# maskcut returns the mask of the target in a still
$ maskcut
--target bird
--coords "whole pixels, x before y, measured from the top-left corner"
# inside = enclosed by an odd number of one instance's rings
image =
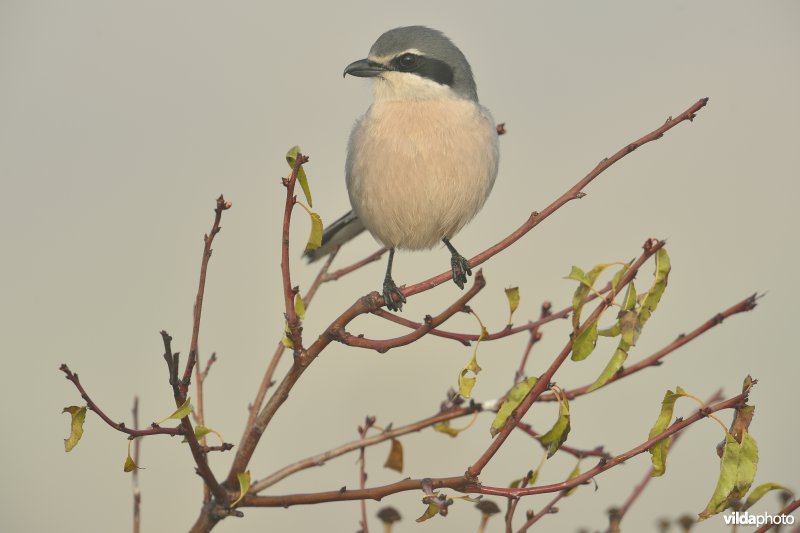
[[[459,48],[441,31],[423,26],[405,26],[386,31],[373,44],[366,58],[349,63],[342,74],[372,79],[373,102],[363,116],[356,120],[349,139],[345,169],[345,179],[352,210],[326,228],[321,247],[305,255],[311,262],[318,259],[365,230],[390,251],[382,289],[384,302],[390,311],[401,311],[406,299],[391,276],[395,250],[426,250],[443,243],[450,251],[452,279],[461,290],[472,272],[469,263],[450,241],[482,208],[492,189],[498,172],[499,158],[498,133],[491,113],[479,103],[476,85],[469,62]]]

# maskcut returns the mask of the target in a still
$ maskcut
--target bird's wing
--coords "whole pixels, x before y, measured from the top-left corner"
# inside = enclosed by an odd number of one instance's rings
[[[344,244],[363,232],[365,227],[352,210],[331,224],[324,228],[322,238],[322,243],[321,247],[303,254],[309,263],[316,261],[330,253],[335,248]]]

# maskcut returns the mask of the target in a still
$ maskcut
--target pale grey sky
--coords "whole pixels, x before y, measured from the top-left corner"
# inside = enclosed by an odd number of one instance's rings
[[[794,342],[797,242],[800,4],[788,1],[560,2],[153,2],[0,0],[0,177],[5,195],[0,318],[6,352],[0,395],[6,411],[0,506],[7,531],[129,531],[130,476],[121,472],[127,441],[89,414],[84,439],[69,456],[62,450],[69,423],[61,408],[81,401],[57,367],[66,361],[112,418],[128,421],[132,397],[139,394],[144,421],[160,419],[172,409],[158,330],[168,329],[182,353],[187,353],[203,234],[210,227],[214,199],[221,191],[234,205],[225,215],[210,269],[201,339],[203,354],[219,353],[206,388],[207,422],[234,443],[283,323],[278,250],[286,149],[298,143],[307,154],[316,209],[328,223],[348,209],[342,171],[348,130],[370,101],[368,81],[340,76],[345,65],[364,56],[377,36],[391,27],[419,23],[443,30],[460,46],[472,64],[482,103],[507,125],[498,180],[484,211],[453,242],[468,257],[500,239],[582,177],[597,162],[706,95],[712,99],[693,124],[684,124],[616,165],[587,189],[588,197],[567,206],[512,248],[482,267],[489,285],[472,303],[491,330],[502,327],[506,318],[504,287],[519,285],[523,297],[515,322],[536,317],[542,299],[568,306],[573,284],[563,279],[571,267],[632,258],[647,237],[667,237],[674,267],[665,298],[629,359],[633,363],[752,292],[768,291],[755,312],[736,317],[667,358],[666,363],[573,403],[571,445],[622,452],[646,439],[665,390],[679,385],[703,398],[720,387],[733,396],[748,372],[761,381],[751,396],[757,410],[751,429],[762,451],[756,483],[772,481],[798,485],[797,352]],[[285,464],[357,438],[356,427],[368,413],[397,426],[433,413],[472,351],[445,339],[427,338],[413,346],[380,355],[333,345],[307,372],[270,428],[250,468],[257,479]],[[624,522],[628,531],[653,531],[658,517],[700,512],[713,492],[718,466],[713,446],[723,437],[717,424],[707,420],[685,433],[670,456],[667,475],[654,481]],[[198,513],[200,486],[189,456],[175,438],[146,438],[141,462],[144,532],[186,530]],[[404,438],[407,469],[402,476],[381,468],[388,445],[367,451],[369,485],[391,483],[400,477],[458,475],[490,444],[486,415],[456,441],[430,431]],[[622,502],[650,464],[646,455],[598,477],[599,491],[584,486],[541,525],[544,532],[605,528],[605,509]],[[246,509],[246,519],[224,521],[218,531],[356,531],[359,518],[357,502],[288,509]],[[313,338],[347,304],[381,283],[383,262],[320,290],[304,326]],[[486,400],[504,393],[526,342],[521,337],[481,345],[477,399]],[[354,454],[276,484],[269,495],[357,486]],[[419,492],[386,499],[405,516],[397,531],[468,531],[477,529],[477,514],[468,503],[455,503],[449,517],[418,526]],[[487,484],[504,485],[538,463],[539,447],[517,434],[481,477]],[[397,255],[395,280],[410,284],[442,271],[450,264],[445,250]],[[609,345],[581,364],[568,362],[555,377],[564,388],[585,384],[601,370],[613,350]],[[451,302],[460,292],[450,284],[411,300],[402,314],[417,320]],[[566,339],[568,324],[548,326],[528,368],[539,374]],[[300,212],[295,220],[294,281],[304,288],[317,271],[298,260],[308,224]],[[361,319],[351,329],[375,338],[400,332],[376,319]],[[377,248],[364,235],[340,254],[340,267]],[[558,455],[546,466],[541,482],[563,480],[573,463]],[[528,416],[538,428],[550,424],[555,412],[545,407]],[[455,316],[449,329],[474,329],[473,318]],[[718,516],[696,528],[701,532],[725,531]],[[523,501],[519,513],[544,506],[548,496]],[[215,472],[226,472],[230,454],[213,458]],[[761,510],[776,511],[776,499],[770,494]],[[368,502],[370,518],[384,504]]]

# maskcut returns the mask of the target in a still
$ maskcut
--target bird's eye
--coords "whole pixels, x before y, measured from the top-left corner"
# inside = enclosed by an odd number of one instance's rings
[[[411,53],[407,53],[400,56],[397,60],[397,62],[401,70],[410,70],[414,68],[417,64],[419,56]]]

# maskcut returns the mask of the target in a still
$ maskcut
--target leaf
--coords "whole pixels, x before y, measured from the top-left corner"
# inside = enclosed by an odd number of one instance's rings
[[[460,372],[458,381],[459,387],[458,391],[460,396],[467,399],[471,397],[471,393],[476,381],[476,377],[468,377],[467,374],[471,373],[475,376],[481,371],[481,367],[478,365],[476,357],[477,355],[477,348],[478,344],[476,344],[471,360]]]
[[[725,510],[731,502],[740,498],[747,492],[755,476],[758,459],[758,453],[756,441],[747,433],[743,434],[741,444],[737,442],[733,435],[727,432],[722,458],[720,464],[720,475],[714,492],[707,506],[699,515],[699,520],[703,520]]]
[[[751,491],[740,511],[744,511],[748,509],[758,502],[766,493],[773,490],[786,489],[786,487],[777,483],[770,482],[760,485]]]
[[[212,432],[212,430],[202,425],[197,425],[194,429],[195,437],[198,441],[208,434]]]
[[[527,395],[530,390],[534,387],[538,380],[538,377],[530,377],[525,380],[518,383],[510,390],[505,400],[498,411],[490,429],[491,435],[494,436],[502,430],[506,423],[509,417]]]
[[[308,252],[317,249],[322,245],[323,225],[320,216],[314,212],[310,212],[311,224],[310,234],[306,246],[305,251]]]
[[[419,523],[426,521],[431,518],[435,517],[439,513],[440,509],[438,505],[431,503],[420,517],[415,520]]]
[[[71,426],[69,438],[64,439],[65,452],[70,452],[79,442],[83,434],[83,426],[86,414],[86,407],[71,406],[63,408],[62,413],[67,412],[71,414]]]
[[[284,347],[290,349],[294,349],[294,345],[292,340],[289,335],[290,335],[290,331],[288,323],[289,322],[285,322],[284,331],[284,335],[281,341]]]
[[[310,207],[313,207],[311,194],[306,175],[304,169],[301,164],[298,170],[297,177],[308,203]],[[292,170],[294,169],[297,157],[300,152],[300,147],[296,145],[287,152],[286,157],[287,162]]]
[[[581,361],[587,358],[594,350],[596,346],[598,335],[598,318],[593,321],[578,335],[573,344],[572,354],[571,359],[574,361]]]
[[[681,388],[677,387],[675,392],[668,390],[665,394],[657,420],[651,429],[648,438],[651,439],[664,432],[672,419],[676,400],[685,395],[685,391]],[[653,466],[653,471],[650,476],[656,477],[665,474],[667,452],[671,441],[671,437],[667,437],[652,445],[649,449]]]
[[[508,300],[509,306],[509,313],[508,324],[510,325],[512,322],[512,317],[514,313],[518,308],[520,301],[519,287],[513,287],[505,289],[505,293]]]
[[[587,390],[587,393],[595,390],[601,387],[614,377],[614,376],[621,368],[628,355],[627,350],[618,347],[615,351],[610,360],[595,382],[591,384]]]
[[[240,494],[238,498],[230,505],[231,508],[234,507],[243,499],[250,487],[251,481],[251,475],[249,470],[242,473],[237,474],[237,476],[240,488]]]
[[[452,428],[450,425],[450,421],[446,421],[434,425],[433,428],[435,431],[444,433],[454,438],[458,436],[458,435],[467,428],[460,429]]]
[[[391,446],[389,454],[383,466],[386,468],[394,470],[401,474],[403,470],[403,448],[401,442],[398,440],[393,438],[391,441]]]
[[[295,297],[294,308],[295,312],[300,320],[303,320],[305,317],[305,304],[302,298],[298,292]]]
[[[187,397],[183,404],[176,410],[170,415],[166,417],[155,423],[157,425],[161,424],[167,420],[172,419],[180,420],[188,416],[191,412],[192,408],[189,397]]]
[[[572,480],[577,477],[581,473],[580,468],[580,459],[568,477],[566,481]],[[566,497],[572,495],[577,489],[579,485],[576,485],[565,492],[564,496]]]
[[[617,271],[614,275],[611,282],[613,292],[616,293],[619,284],[621,280],[625,273],[629,270],[632,262],[626,264]]]
[[[642,327],[645,324],[655,310],[666,288],[671,267],[669,256],[665,248],[662,248],[657,251],[655,260],[656,264],[653,283],[650,289],[646,294],[639,310],[639,321]]]
[[[576,289],[573,296],[572,305],[573,308],[572,315],[573,331],[577,331],[580,326],[580,317],[583,306],[589,294],[593,289],[593,285],[599,276],[609,265],[607,264],[600,264],[594,266],[588,273],[584,273],[580,268],[572,265],[571,273],[565,278],[579,281],[580,285]]]
[[[134,461],[131,455],[131,445],[132,441],[130,439],[128,442],[128,451],[126,460],[123,467],[123,471],[127,473],[139,469],[138,465]]]
[[[568,401],[565,396],[559,399],[559,416],[553,427],[539,439],[542,444],[548,446],[547,457],[551,458],[565,441],[570,431],[570,414]]]

